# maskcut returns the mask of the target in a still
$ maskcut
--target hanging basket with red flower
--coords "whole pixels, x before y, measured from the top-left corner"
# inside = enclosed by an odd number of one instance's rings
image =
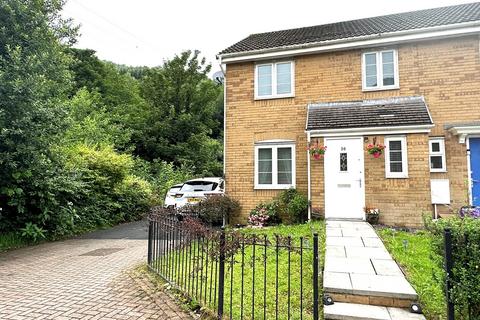
[[[385,146],[381,144],[371,144],[367,145],[367,152],[372,155],[373,155],[374,158],[379,158],[383,153],[384,148],[385,150]]]
[[[321,159],[324,155],[326,151],[327,147],[325,146],[319,146],[318,143],[312,144],[306,149],[309,151],[310,155],[312,155],[315,160],[317,160]]]

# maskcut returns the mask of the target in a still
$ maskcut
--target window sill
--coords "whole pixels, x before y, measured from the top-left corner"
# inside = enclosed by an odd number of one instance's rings
[[[389,179],[407,179],[410,177],[407,175],[386,175],[386,178]]]
[[[363,87],[362,90],[363,92],[380,91],[397,90],[399,89],[399,86],[393,86],[389,87],[381,87],[369,88]]]
[[[285,190],[291,188],[295,188],[295,185],[291,184],[293,185],[256,185],[254,186],[254,190]]]
[[[260,100],[269,100],[280,99],[289,98],[293,98],[296,96],[293,94],[288,94],[290,95],[286,95],[268,96],[255,96],[254,99],[255,101]]]
[[[447,170],[445,169],[438,170],[430,169],[430,173],[447,173]]]

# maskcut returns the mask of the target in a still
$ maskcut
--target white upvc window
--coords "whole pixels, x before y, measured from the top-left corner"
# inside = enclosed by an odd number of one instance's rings
[[[392,49],[388,50],[366,52],[362,54],[362,85],[363,91],[386,90],[399,88],[398,53],[397,55],[397,50]]]
[[[294,61],[282,61],[278,62],[255,64],[255,99],[269,99],[290,97],[294,96]]]
[[[406,136],[397,136],[395,137],[386,137],[385,140],[386,149],[385,150],[385,164],[386,178],[408,178],[408,171],[407,148]]]
[[[444,138],[433,138],[429,140],[429,156],[430,168],[430,172],[446,172],[446,164],[445,147],[445,143]]]
[[[295,187],[295,144],[290,142],[283,142],[270,143],[266,142],[255,145],[255,189],[287,189],[291,187]]]

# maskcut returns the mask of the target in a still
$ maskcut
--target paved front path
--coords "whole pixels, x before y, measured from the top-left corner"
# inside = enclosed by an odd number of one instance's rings
[[[406,310],[412,302],[416,301],[418,297],[415,291],[406,279],[400,268],[392,258],[373,228],[368,223],[361,221],[339,221],[329,220],[326,224],[326,251],[324,275],[324,292],[333,296],[340,301],[324,308],[325,319],[364,319],[387,320],[424,320],[423,315],[410,313]]]
[[[146,261],[147,243],[147,227],[145,222],[136,222],[115,227],[109,230],[99,231],[73,239],[34,246],[0,254],[0,320],[25,319],[191,319],[188,315],[180,310],[168,296],[160,292],[154,300],[124,271],[143,261]]]

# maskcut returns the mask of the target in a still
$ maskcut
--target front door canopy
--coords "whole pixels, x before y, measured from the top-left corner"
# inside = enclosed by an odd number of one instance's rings
[[[310,132],[311,136],[360,135],[364,134],[399,133],[415,133],[424,132],[428,133],[434,125],[423,96],[410,96],[406,97],[396,97],[384,99],[360,100],[354,101],[319,103],[308,105],[308,114],[307,118],[306,131]]]
[[[459,137],[459,143],[465,143],[466,139],[467,136],[472,135],[480,135],[480,122],[473,122],[469,123],[463,123],[451,124],[445,125],[445,129],[451,132]]]

